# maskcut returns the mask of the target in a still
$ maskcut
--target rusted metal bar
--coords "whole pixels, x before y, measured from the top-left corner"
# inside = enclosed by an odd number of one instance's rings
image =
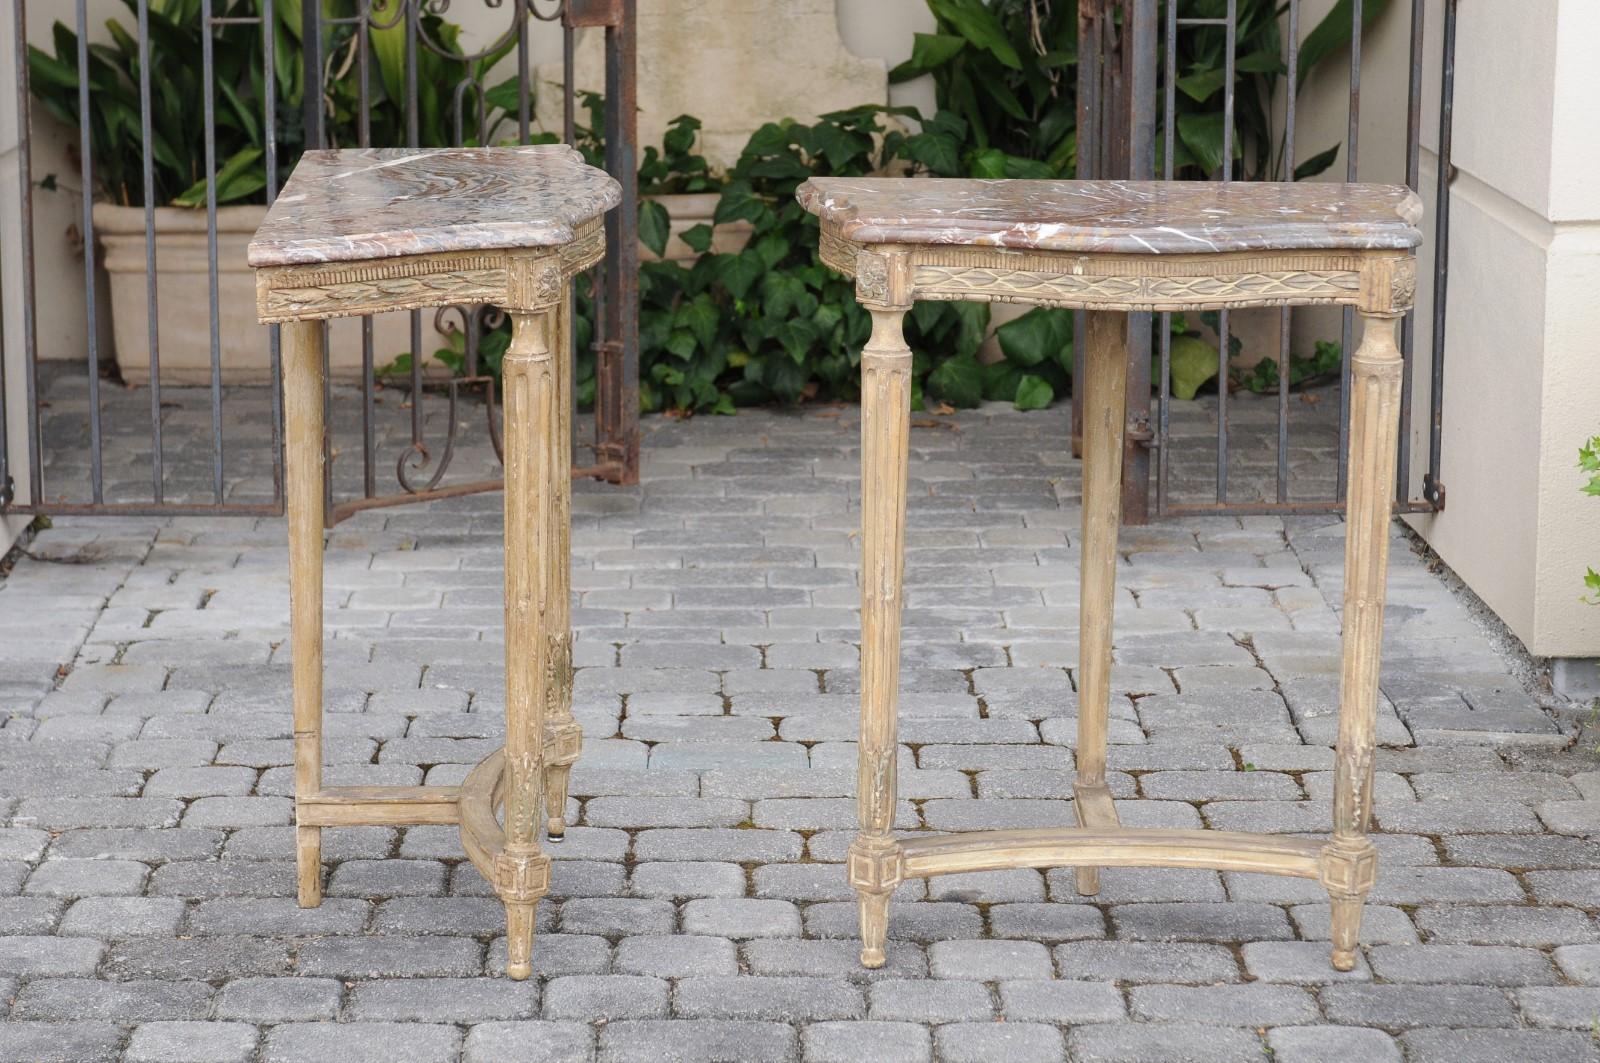
[[[1433,315],[1430,406],[1431,410],[1429,468],[1424,478],[1423,494],[1433,511],[1443,510],[1446,503],[1445,486],[1441,479],[1443,394],[1450,216],[1450,184],[1454,177],[1452,157],[1453,107],[1457,21],[1457,0],[1445,0],[1443,44],[1435,216]]]
[[[616,483],[637,484],[639,471],[638,297],[637,184],[637,0],[616,0],[622,10],[606,29],[606,169],[622,186],[620,205],[606,215],[605,303],[603,341],[597,350],[597,391],[595,405],[597,465],[617,463],[622,471]]]

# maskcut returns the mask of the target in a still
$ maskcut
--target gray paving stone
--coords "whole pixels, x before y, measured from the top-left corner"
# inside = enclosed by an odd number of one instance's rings
[[[1518,1007],[1528,1023],[1540,1027],[1578,1029],[1592,1032],[1596,1018],[1600,1013],[1600,989],[1586,986],[1549,986],[1524,988],[1513,991]]]
[[[676,929],[677,913],[670,901],[621,898],[581,898],[562,902],[561,907],[561,928],[567,934],[595,934],[613,936],[644,933],[666,934]]]
[[[246,1023],[209,1021],[159,1021],[141,1023],[134,1030],[124,1057],[125,1063],[249,1063],[254,1057],[259,1035],[255,1027]]]
[[[98,941],[44,936],[20,935],[0,937],[0,971],[13,976],[54,977],[77,976],[92,976],[105,950],[105,945]]]
[[[668,1008],[669,985],[664,979],[638,975],[570,975],[552,979],[545,988],[543,1009],[544,1017],[552,1019],[580,1019],[586,1021],[648,1018],[666,1016]]]
[[[603,1063],[722,1063],[733,1059],[743,1063],[792,1063],[798,1056],[797,1036],[794,1028],[786,1023],[713,1020],[624,1021],[607,1024],[600,1034],[598,1059]]]
[[[1454,1030],[1431,1029],[1409,1031],[1401,1037],[1408,1057],[1414,1063],[1492,1063],[1513,1059],[1526,1063],[1589,1063],[1600,1058],[1600,1049],[1587,1034],[1552,1031],[1520,1030]]]
[[[1058,1063],[1063,1053],[1061,1033],[1050,1025],[1016,1022],[999,1023],[953,1023],[937,1028],[935,1036],[940,1058],[951,1063],[983,1063],[996,1059],[1004,1059],[1011,1063]]]
[[[138,979],[114,982],[87,978],[39,978],[26,983],[13,1004],[12,1017],[53,1021],[102,1020],[126,1023],[159,1020],[199,1019],[207,1017],[212,989],[202,982]]]
[[[935,941],[929,948],[930,972],[937,978],[973,979],[981,981],[998,981],[1004,979],[1048,979],[1053,977],[1051,958],[1045,946],[1037,942],[1012,940],[980,940]]]
[[[805,1063],[856,1063],[867,1058],[880,1063],[930,1063],[932,1056],[931,1039],[928,1029],[917,1024],[867,1021],[813,1023],[805,1027],[802,1034]]]
[[[347,1063],[388,1063],[396,1059],[404,1059],[411,1063],[452,1063],[457,1057],[461,1039],[460,1030],[450,1025],[408,1022],[317,1023],[288,1023],[275,1026],[268,1032],[262,1055],[263,1063],[320,1063],[332,1059]]]
[[[1155,1022],[1195,1021],[1209,1025],[1250,1027],[1254,1028],[1316,1021],[1320,1017],[1316,1002],[1306,990],[1290,986],[1259,983],[1209,986],[1154,985],[1134,986],[1128,992],[1129,1009],[1134,1018]]]
[[[1056,946],[1054,956],[1057,970],[1061,978],[1143,983],[1153,982],[1206,984],[1239,981],[1239,967],[1231,952],[1223,946],[1210,944],[1115,941],[1079,941]]]
[[[1537,950],[1504,946],[1424,944],[1375,946],[1367,951],[1374,970],[1384,980],[1401,983],[1453,983],[1504,986],[1542,985],[1556,983],[1557,976],[1548,959]]]
[[[522,1022],[491,1022],[474,1025],[468,1034],[464,1046],[464,1063],[590,1063],[594,1058],[594,1033],[589,1024],[578,1022],[526,1021]]]
[[[56,1023],[18,1021],[0,1024],[0,1060],[4,1063],[116,1063],[124,1036],[122,1027],[109,1022],[89,1021]]]
[[[1442,944],[1455,943],[1544,947],[1600,940],[1592,920],[1587,914],[1574,908],[1560,907],[1535,908],[1490,906],[1458,907],[1427,906],[1417,910],[1415,917],[1418,928],[1426,932],[1430,942]]]
[[[1600,945],[1583,944],[1561,946],[1554,950],[1553,955],[1563,974],[1575,981],[1591,985],[1600,984]]]
[[[61,935],[95,937],[123,937],[149,935],[169,936],[175,933],[184,916],[185,904],[174,898],[119,897],[94,897],[72,901],[57,930]]]
[[[537,1017],[539,1010],[539,984],[532,980],[518,982],[502,979],[473,978],[409,978],[356,983],[347,1008],[347,1016],[356,1021],[467,1023]]]
[[[1330,1020],[1351,1025],[1374,1026],[1392,1030],[1432,1026],[1467,1027],[1501,1027],[1517,1025],[1516,1014],[1503,990],[1484,986],[1448,985],[1351,985],[1328,986],[1321,991],[1322,1004]]]
[[[298,952],[296,970],[302,974],[343,978],[420,977],[461,977],[478,974],[482,967],[482,945],[471,939],[438,936],[430,938],[339,937],[316,938],[306,942]]]
[[[733,941],[719,936],[671,935],[628,937],[618,942],[614,959],[615,970],[619,973],[648,975],[667,978],[732,975],[739,971],[737,950]]]
[[[303,977],[281,978],[242,978],[228,982],[222,989],[216,1004],[217,1018],[267,1024],[335,1019],[341,1003],[343,987],[337,979]]]
[[[853,941],[830,941],[795,938],[757,938],[744,942],[740,948],[744,964],[750,973],[762,975],[842,978],[857,981],[878,981],[928,975],[928,963],[922,946],[907,942],[888,942],[885,966],[874,970],[862,967],[859,960],[860,944]]]
[[[1127,1013],[1123,995],[1114,984],[1101,982],[1055,981],[1002,981],[999,986],[1003,1013],[1008,1021],[1033,1021],[1072,1025],[1118,1021],[1124,1019]]]
[[[1294,938],[1293,931],[1283,910],[1272,904],[1222,903],[1125,904],[1112,907],[1112,920],[1118,936],[1132,940],[1158,941],[1257,941]]]
[[[990,990],[982,983],[976,981],[893,979],[875,983],[869,987],[869,1014],[874,1020],[908,1021],[923,1023],[935,1023],[989,1020],[994,1013]]]
[[[1381,1031],[1363,1028],[1306,1025],[1275,1028],[1267,1033],[1267,1042],[1272,1051],[1274,1063],[1343,1063],[1358,1059],[1366,1063],[1401,1063],[1400,1050],[1391,1037]]]
[[[795,905],[786,901],[749,898],[692,899],[683,907],[683,927],[686,932],[741,939],[759,937],[778,937],[797,936],[801,931],[801,916]]]
[[[684,978],[677,982],[673,997],[673,1012],[681,1017],[747,1020],[818,1021],[864,1017],[866,1007],[862,988],[840,980],[820,978],[734,976]]]
[[[1104,1063],[1256,1063],[1263,1055],[1261,1039],[1254,1032],[1182,1023],[1148,1023],[1121,1025],[1086,1025],[1071,1029],[1068,1039],[1074,1058]]]

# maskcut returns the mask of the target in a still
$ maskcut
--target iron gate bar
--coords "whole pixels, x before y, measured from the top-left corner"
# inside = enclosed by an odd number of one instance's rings
[[[8,411],[0,407],[0,512],[19,514],[281,515],[283,503],[281,344],[276,325],[268,333],[272,500],[237,502],[227,500],[217,182],[217,34],[232,26],[258,27],[261,34],[264,197],[270,205],[278,191],[276,4],[298,0],[260,0],[255,14],[237,15],[209,0],[200,3],[203,152],[209,176],[205,191],[209,333],[210,501],[171,500],[166,465],[157,270],[151,0],[134,0],[143,194],[146,336],[149,346],[150,500],[107,502],[104,419],[117,414],[102,407],[97,241],[93,214],[96,166],[92,152],[87,0],[75,0],[78,148],[82,161],[86,350],[89,399],[89,500],[60,491],[52,502],[44,480],[45,443],[40,402],[34,235],[31,108],[25,0],[12,0],[19,145],[22,340],[30,494],[19,504],[7,436]],[[512,0],[507,28],[484,50],[463,54],[430,38],[424,18],[447,11],[449,0],[356,0],[350,15],[325,14],[320,0],[299,0],[306,143],[320,144],[327,134],[323,96],[337,62],[330,64],[327,31],[340,25],[351,30],[340,76],[357,67],[356,140],[371,147],[372,30],[404,27],[404,101],[404,139],[415,147],[422,139],[418,77],[424,49],[467,64],[514,44],[517,70],[516,130],[520,143],[532,138],[534,89],[530,21],[560,24],[563,67],[562,138],[573,144],[577,130],[573,85],[576,26],[604,27],[606,39],[607,165],[626,188],[625,216],[610,218],[606,290],[596,283],[596,304],[609,308],[597,324],[596,439],[580,445],[594,452],[595,461],[572,472],[620,483],[636,482],[638,471],[637,311],[636,188],[636,54],[635,5],[617,0]],[[338,453],[332,432],[325,439],[327,511],[337,519],[368,508],[499,489],[501,480],[443,485],[460,426],[452,415],[437,465],[429,468],[422,403],[429,387],[421,372],[423,319],[412,316],[411,448],[402,452],[396,471],[402,493],[378,495],[374,336],[371,319],[361,322],[361,499],[333,506],[332,468]],[[487,140],[490,111],[481,76],[470,68],[453,90],[453,140]],[[465,387],[490,387],[478,371],[480,341],[495,319],[492,307],[462,306],[461,330],[467,341],[467,376],[449,382],[451,409]],[[499,455],[492,388],[485,402],[491,442]],[[475,107],[474,128],[468,130],[467,107]],[[0,366],[0,396],[9,382]],[[490,8],[501,8],[503,0],[482,0]],[[426,482],[412,479],[426,469]]]
[[[1276,465],[1273,502],[1229,500],[1228,410],[1229,314],[1219,314],[1216,501],[1205,503],[1174,502],[1171,497],[1171,326],[1161,328],[1157,342],[1159,373],[1157,397],[1155,511],[1157,515],[1336,512],[1342,510],[1347,463],[1348,356],[1353,343],[1351,314],[1341,314],[1341,408],[1335,498],[1290,501],[1288,489],[1289,402],[1292,308],[1283,308],[1279,319]],[[1443,507],[1443,490],[1434,491],[1442,449],[1443,328],[1448,257],[1448,187],[1454,63],[1454,17],[1458,0],[1447,0],[1439,150],[1440,174],[1436,208],[1440,231],[1435,249],[1435,286],[1429,467],[1421,501],[1409,498],[1411,435],[1402,431],[1396,482],[1397,510],[1427,513]],[[1118,125],[1117,109],[1101,104],[1105,81],[1095,73],[1128,44],[1112,37],[1106,8],[1121,3],[1134,10],[1153,9],[1164,0],[1080,0],[1080,176],[1104,177],[1114,172],[1135,173],[1132,156],[1107,156],[1105,124]],[[1164,72],[1163,179],[1175,177],[1177,40],[1180,28],[1218,26],[1224,30],[1224,148],[1219,169],[1220,180],[1232,180],[1238,19],[1237,0],[1228,0],[1225,17],[1181,18],[1178,0],[1165,0],[1165,42],[1158,61],[1148,49],[1135,50],[1136,67],[1153,71],[1160,60]],[[1405,181],[1416,191],[1420,169],[1421,75],[1424,48],[1422,0],[1412,0]],[[1294,129],[1298,105],[1300,0],[1288,0],[1286,61],[1285,122],[1280,179],[1292,181],[1295,167]],[[1345,180],[1358,178],[1363,4],[1353,0]],[[1129,455],[1124,464],[1124,521],[1140,523],[1149,489],[1148,465]],[[1408,316],[1402,330],[1402,354],[1406,364],[1404,418],[1409,426],[1414,380],[1414,319]],[[1149,360],[1130,343],[1130,395],[1136,364]],[[1136,136],[1140,115],[1131,112],[1122,119]],[[1074,395],[1074,446],[1076,452],[1079,405]],[[1129,432],[1137,437],[1140,426],[1130,412]],[[1082,345],[1080,331],[1075,336],[1075,360]],[[1123,18],[1126,25],[1139,23],[1134,13]]]
[[[1441,68],[1441,107],[1439,123],[1436,196],[1431,387],[1430,464],[1424,479],[1424,496],[1434,509],[1442,509],[1446,501],[1445,486],[1440,477],[1442,450],[1442,422],[1450,204],[1450,184],[1454,177],[1452,158],[1453,106],[1457,20],[1457,0],[1445,0],[1443,53]]]

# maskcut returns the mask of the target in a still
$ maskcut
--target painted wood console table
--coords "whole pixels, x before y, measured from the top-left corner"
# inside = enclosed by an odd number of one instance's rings
[[[293,712],[299,904],[321,904],[321,828],[362,824],[459,824],[464,850],[504,903],[507,917],[507,975],[528,978],[536,904],[548,890],[550,857],[539,850],[540,804],[549,841],[560,841],[570,771],[579,754],[582,734],[571,713],[569,566],[572,377],[568,299],[571,277],[600,260],[604,249],[602,214],[619,203],[620,187],[570,148],[558,145],[487,149],[310,151],[300,161],[249,247],[248,262],[256,271],[259,320],[283,325],[283,363],[291,597]],[[504,394],[506,743],[474,769],[460,787],[329,787],[322,782],[322,711],[325,319],[466,303],[492,303],[509,313],[514,334],[502,364]]]
[[[993,181],[815,178],[800,186],[798,200],[821,220],[821,257],[828,266],[855,279],[857,300],[872,314],[873,329],[862,356],[862,698],[858,785],[859,834],[848,852],[848,879],[858,895],[865,967],[884,964],[889,895],[906,878],[1001,868],[1074,866],[1078,893],[1097,894],[1100,866],[1161,866],[1261,872],[1316,879],[1332,898],[1332,963],[1339,971],[1353,968],[1363,904],[1376,876],[1376,852],[1367,835],[1372,799],[1376,698],[1403,363],[1395,341],[1398,321],[1412,304],[1421,202],[1407,188],[1369,185]],[[1326,840],[1202,830],[1121,827],[1105,777],[1126,380],[1123,312],[1184,311],[1294,304],[1353,306],[1363,320],[1362,341],[1352,360],[1342,662],[1332,837]],[[1000,301],[1085,309],[1089,312],[1084,391],[1078,746],[1073,805],[1078,826],[897,838],[892,829],[896,800],[897,712],[912,356],[902,336],[902,318],[916,299]]]

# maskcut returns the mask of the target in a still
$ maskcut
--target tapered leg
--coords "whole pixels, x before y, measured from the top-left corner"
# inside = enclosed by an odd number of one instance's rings
[[[1392,498],[1394,489],[1399,413],[1403,366],[1395,335],[1398,315],[1363,314],[1365,334],[1352,359],[1340,705],[1336,758],[1333,836],[1323,854],[1323,882],[1331,894],[1332,965],[1344,972],[1354,967],[1363,904],[1376,876],[1376,851],[1366,836],[1372,805],[1375,723]]]
[[[1117,545],[1121,500],[1121,470],[1126,399],[1125,315],[1096,310],[1087,314],[1084,389],[1082,404],[1082,532],[1080,544],[1080,646],[1078,680],[1078,742],[1074,809],[1080,826],[1110,826],[1096,818],[1115,819],[1106,777],[1107,741]],[[1075,868],[1076,888],[1081,895],[1096,895],[1100,888],[1098,867]]]
[[[564,816],[571,770],[581,750],[581,731],[572,714],[572,650],[570,638],[570,531],[572,451],[573,365],[571,346],[571,295],[565,291],[556,311],[556,331],[552,345],[557,383],[554,471],[556,546],[551,562],[553,578],[549,689],[544,737],[547,832],[549,842],[558,843],[564,838]]]
[[[873,309],[873,331],[862,357],[862,566],[861,709],[857,794],[860,832],[849,850],[849,878],[859,897],[863,966],[876,969],[886,963],[887,912],[890,896],[903,877],[903,856],[893,834],[896,800],[897,706],[908,459],[912,355],[902,337],[903,309]]]
[[[556,491],[558,381],[547,335],[550,313],[513,311],[513,336],[502,365],[505,394],[504,434],[506,738],[505,845],[495,864],[494,887],[505,905],[507,917],[507,976],[521,980],[531,974],[531,952],[536,904],[548,889],[549,857],[540,852],[537,835],[540,803],[543,795],[543,730],[557,614],[554,560],[559,539]],[[559,480],[570,480],[567,468],[562,468]]]
[[[286,462],[286,503],[289,543],[291,651],[295,785],[297,803],[322,790],[323,555],[324,538],[324,322],[314,320],[291,322],[282,328]],[[299,906],[317,907],[322,901],[320,870],[321,828],[301,825],[295,831]]]

